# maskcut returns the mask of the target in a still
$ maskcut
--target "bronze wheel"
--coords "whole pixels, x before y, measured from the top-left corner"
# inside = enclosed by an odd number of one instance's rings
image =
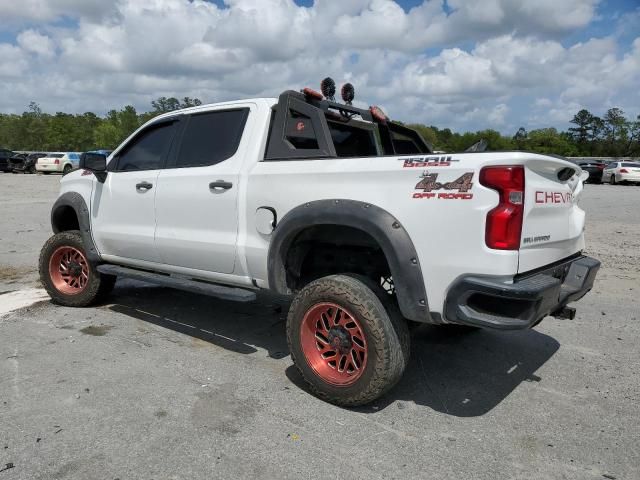
[[[350,385],[357,381],[365,370],[367,361],[367,344],[364,331],[356,317],[347,310],[335,303],[327,302],[314,305],[306,313],[301,324],[300,338],[303,353],[308,364],[318,376],[328,383],[335,385]]]

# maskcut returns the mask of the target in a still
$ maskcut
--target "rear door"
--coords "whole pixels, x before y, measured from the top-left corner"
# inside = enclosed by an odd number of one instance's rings
[[[101,254],[115,256],[127,259],[160,263],[160,257],[154,245],[155,223],[155,202],[158,175],[166,159],[177,129],[177,119],[171,119],[150,125],[141,131],[124,146],[109,163],[109,172],[104,183],[96,182],[91,203],[91,213],[92,231],[95,243]]]
[[[251,120],[250,113],[252,106],[245,103],[185,116],[183,129],[178,143],[166,168],[159,174],[156,201],[156,221],[155,244],[163,262],[169,265],[220,273],[232,273],[234,269],[238,231],[238,206],[240,173],[248,142]]]
[[[531,160],[525,164],[525,181],[526,189],[524,207],[524,214],[518,272],[526,272],[549,264],[573,255],[584,248],[584,237],[585,213],[578,205],[577,201],[583,189],[583,184],[580,178],[580,170],[574,165],[565,161],[548,158]]]

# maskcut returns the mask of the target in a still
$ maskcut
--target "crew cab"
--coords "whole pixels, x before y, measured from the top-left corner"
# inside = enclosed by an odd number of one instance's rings
[[[334,101],[335,83],[325,78],[320,93],[310,89],[283,92],[278,99],[264,98],[205,105],[160,115],[137,130],[107,157],[96,153],[84,154],[78,170],[65,176],[51,214],[53,234],[42,249],[39,266],[42,282],[56,304],[83,307],[100,300],[113,287],[116,277],[127,277],[238,301],[253,301],[256,290],[265,289],[292,298],[286,328],[292,359],[314,394],[338,405],[350,406],[368,403],[390,389],[402,375],[409,358],[409,323],[505,329],[530,329],[547,316],[572,317],[576,310],[566,305],[583,297],[592,287],[600,262],[583,254],[585,213],[578,205],[585,175],[578,166],[559,158],[523,152],[435,153],[417,132],[390,120],[379,107],[355,108],[351,84],[342,87],[343,102]]]

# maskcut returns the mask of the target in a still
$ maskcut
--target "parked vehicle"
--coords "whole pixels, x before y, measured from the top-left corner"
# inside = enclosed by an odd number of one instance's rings
[[[7,172],[11,172],[12,170],[10,162],[10,158],[15,155],[15,152],[7,149],[0,149],[0,171]]]
[[[632,183],[630,182],[640,183],[640,162],[610,162],[603,171],[602,182],[608,182],[612,185],[619,183]]]
[[[39,158],[36,164],[36,170],[46,174],[54,172],[67,174],[73,170],[78,168],[80,157],[80,153],[72,152],[56,152],[47,154],[47,156]]]
[[[45,153],[31,153],[29,154],[20,154],[20,156],[17,155],[11,158],[11,164],[13,172],[31,173],[36,173],[36,163],[38,159],[48,155]]]
[[[607,164],[603,162],[595,160],[590,160],[588,161],[578,161],[577,163],[581,168],[584,171],[588,172],[589,176],[585,181],[585,183],[602,183],[602,179],[603,171]]]
[[[143,125],[109,156],[84,153],[79,170],[62,178],[60,195],[52,209],[53,236],[45,243],[38,261],[42,283],[55,303],[83,308],[108,294],[118,276],[239,301],[253,301],[256,290],[265,289],[293,298],[287,320],[287,334],[292,359],[315,395],[339,405],[352,406],[370,402],[391,388],[401,376],[409,360],[409,321],[437,325],[453,324],[496,329],[529,329],[546,317],[572,318],[576,310],[566,305],[584,296],[592,287],[600,262],[584,255],[584,212],[578,205],[585,175],[577,165],[554,157],[523,152],[435,154],[417,132],[391,120],[378,108],[360,109],[351,104],[353,89],[343,88],[344,103],[335,102],[325,80],[322,94],[309,89],[283,92],[278,99],[255,99],[200,106],[162,115]]]

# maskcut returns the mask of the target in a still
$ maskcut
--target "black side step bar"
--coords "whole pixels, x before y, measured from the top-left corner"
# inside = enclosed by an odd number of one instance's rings
[[[252,291],[246,290],[241,288],[229,287],[190,279],[179,276],[175,276],[134,269],[116,265],[106,264],[97,266],[98,272],[105,274],[134,279],[151,283],[166,287],[210,296],[222,299],[240,302],[250,302],[256,300],[256,294]]]

